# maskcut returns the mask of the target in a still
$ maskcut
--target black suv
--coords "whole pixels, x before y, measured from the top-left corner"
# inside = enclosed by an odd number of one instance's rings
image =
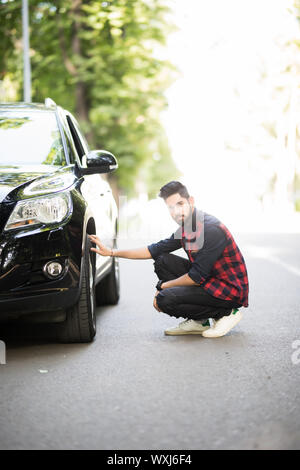
[[[119,274],[118,259],[96,255],[90,250],[91,244],[87,234],[97,234],[108,247],[116,247],[118,224],[118,209],[109,184],[105,177],[101,175],[115,170],[118,166],[116,158],[109,152],[102,150],[90,150],[75,118],[70,113],[47,98],[45,104],[33,103],[0,103],[0,322],[6,323],[16,319],[20,322],[55,323],[58,339],[65,342],[91,342],[96,332],[95,304],[116,304],[119,299]]]

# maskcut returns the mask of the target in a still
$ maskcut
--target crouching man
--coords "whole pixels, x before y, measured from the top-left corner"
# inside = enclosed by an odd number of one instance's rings
[[[103,256],[113,256],[132,259],[154,259],[154,269],[158,277],[157,289],[153,304],[157,311],[179,318],[186,318],[178,325],[165,331],[165,335],[176,335],[197,334],[211,338],[223,336],[231,330],[242,318],[241,307],[248,307],[248,276],[244,259],[232,235],[225,225],[215,217],[196,208],[194,204],[194,198],[190,196],[185,186],[177,181],[171,181],[160,189],[159,197],[163,198],[169,210],[171,216],[180,227],[168,238],[141,248],[127,250],[111,249],[104,246],[96,235],[90,235],[90,240],[98,246],[90,249]],[[188,259],[170,253],[182,247],[188,255]]]

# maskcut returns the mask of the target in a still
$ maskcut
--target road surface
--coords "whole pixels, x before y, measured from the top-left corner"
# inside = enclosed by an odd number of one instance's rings
[[[300,449],[300,234],[253,234],[235,236],[247,262],[250,285],[249,308],[245,309],[243,321],[226,336],[218,339],[207,339],[200,336],[169,337],[164,335],[164,328],[177,324],[178,320],[156,311],[152,306],[155,279],[152,260],[141,261],[121,260],[121,300],[117,306],[97,309],[97,322],[98,332],[94,342],[88,345],[56,344],[47,340],[9,339],[5,330],[1,329],[0,338],[6,340],[6,365],[0,365],[0,449],[270,449]]]

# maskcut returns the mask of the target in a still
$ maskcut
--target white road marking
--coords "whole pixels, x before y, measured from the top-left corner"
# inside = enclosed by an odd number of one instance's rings
[[[251,257],[265,259],[274,263],[282,267],[291,273],[295,275],[300,277],[300,269],[290,264],[283,261],[272,253],[272,250],[266,247],[262,247],[253,245],[249,245],[245,247],[245,250]]]

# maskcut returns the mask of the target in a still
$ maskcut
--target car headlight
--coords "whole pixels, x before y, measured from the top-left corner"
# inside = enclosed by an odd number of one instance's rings
[[[72,207],[71,197],[69,193],[56,193],[56,194],[24,200],[17,203],[4,229],[4,230],[8,230],[36,225],[50,225],[62,222],[63,220],[67,218],[71,211]]]

